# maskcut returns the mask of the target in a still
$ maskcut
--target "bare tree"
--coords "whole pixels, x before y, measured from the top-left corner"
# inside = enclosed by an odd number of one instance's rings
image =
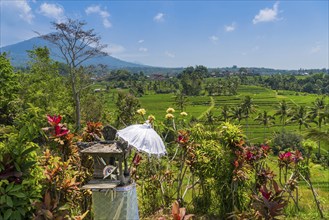
[[[51,22],[52,25],[56,31],[45,35],[40,35],[40,37],[48,41],[53,44],[58,48],[60,52],[59,56],[65,60],[68,70],[74,103],[75,109],[76,129],[80,130],[81,124],[81,120],[80,97],[81,92],[84,88],[79,82],[79,68],[86,60],[97,57],[101,56],[105,56],[108,54],[101,50],[108,46],[100,43],[101,38],[94,31],[94,29],[84,30],[86,22],[77,20],[68,19],[62,23]]]

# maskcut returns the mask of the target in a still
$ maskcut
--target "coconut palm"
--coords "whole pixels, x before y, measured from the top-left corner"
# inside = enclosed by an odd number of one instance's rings
[[[277,107],[277,109],[274,115],[274,116],[278,115],[280,119],[280,121],[282,124],[282,125],[283,130],[286,124],[286,120],[289,115],[291,111],[291,110],[287,104],[285,100],[282,100]]]
[[[231,114],[232,113],[230,116],[230,118],[235,119],[233,120],[238,120],[239,124],[244,117],[245,117],[243,113],[242,107],[240,106],[235,106],[237,107],[233,107],[231,110]]]
[[[182,92],[178,91],[174,97],[174,103],[180,110],[182,112],[184,111],[189,102],[188,97],[183,93]]]
[[[314,140],[317,140],[322,141],[328,144],[329,144],[329,130],[324,131],[320,131],[317,129],[310,129],[306,135],[306,138],[310,138]]]
[[[313,106],[311,107],[310,114],[312,122],[316,123],[320,132],[321,132],[321,128],[323,121],[324,123],[327,117],[328,119],[328,106],[326,106],[325,99],[324,95],[321,99],[319,98],[317,98],[313,103],[312,101]],[[318,141],[318,153],[320,156],[320,141]]]
[[[309,128],[310,126],[309,124],[311,121],[309,117],[309,115],[304,106],[297,106],[299,107],[295,108],[293,113],[292,114],[291,118],[288,119],[289,122],[295,122],[297,123],[299,127],[299,131],[301,132],[302,126]]]
[[[325,98],[324,96],[320,99],[321,98],[317,98],[313,103],[312,101],[313,107],[312,105],[311,110],[309,113],[311,118],[317,125],[319,129],[320,130],[321,130],[321,126],[323,121],[325,120],[327,115],[326,114],[326,107]]]
[[[246,122],[247,130],[248,132],[248,119],[250,116],[250,114],[256,112],[256,105],[254,105],[252,98],[249,96],[245,96],[245,98],[241,105],[242,110],[244,114]]]
[[[221,108],[221,112],[220,117],[219,119],[225,122],[229,122],[228,121],[230,117],[230,112],[231,112],[228,106],[226,105],[225,105]]]
[[[267,128],[272,125],[275,124],[274,119],[275,119],[274,116],[268,114],[266,110],[265,109],[263,113],[259,113],[259,115],[253,120],[258,121],[259,121],[259,124],[262,124],[264,127],[264,138],[265,140],[266,132],[266,128]]]
[[[209,112],[206,112],[205,116],[206,122],[205,120],[206,124],[213,125],[215,121],[215,119],[214,115],[212,111],[207,111]]]

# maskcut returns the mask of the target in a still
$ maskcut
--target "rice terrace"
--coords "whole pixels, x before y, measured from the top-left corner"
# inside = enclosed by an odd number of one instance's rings
[[[1,0],[0,70],[0,220],[21,220],[25,219],[44,220],[115,220],[128,219],[160,220],[283,219],[329,219],[329,88],[328,1],[72,1],[57,1]]]

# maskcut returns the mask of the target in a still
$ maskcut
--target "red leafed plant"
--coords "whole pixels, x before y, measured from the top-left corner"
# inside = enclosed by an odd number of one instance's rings
[[[258,217],[257,219],[278,219],[276,218],[283,215],[283,210],[288,203],[287,199],[283,196],[284,191],[283,190],[279,188],[278,184],[273,179],[271,190],[265,185],[267,184],[262,185],[260,189],[259,190],[260,193],[252,196],[253,201],[252,205],[255,210]]]
[[[54,116],[47,115],[47,120],[51,127],[45,128],[45,130],[50,130],[52,135],[52,137],[58,138],[66,135],[70,132],[69,131],[66,127],[65,125],[60,123],[62,118],[61,115],[52,115]]]
[[[38,220],[49,219],[83,219],[89,213],[87,210],[90,203],[86,206],[85,203],[90,197],[89,192],[80,190],[80,187],[86,179],[90,177],[90,173],[82,166],[82,162],[79,154],[79,150],[74,141],[76,139],[75,135],[71,133],[69,135],[69,131],[64,125],[60,123],[62,118],[60,115],[56,115],[52,116],[48,115],[47,120],[51,127],[43,129],[49,132],[50,140],[45,147],[44,154],[39,159],[39,163],[43,170],[44,174],[44,178],[41,183],[43,186],[42,201],[35,203],[36,211],[34,214],[34,219]]]
[[[56,115],[52,116],[51,115],[47,115],[48,122],[51,126],[55,126],[59,124],[61,121],[62,117],[60,115]]]
[[[179,203],[177,200],[172,204],[172,215],[174,219],[175,220],[187,220],[193,217],[195,215],[193,214],[188,214],[187,216],[186,212],[186,208],[182,207],[181,209]]]
[[[87,122],[87,126],[84,131],[82,135],[83,141],[88,141],[86,142],[94,141],[102,137],[102,130],[103,126],[101,122]]]

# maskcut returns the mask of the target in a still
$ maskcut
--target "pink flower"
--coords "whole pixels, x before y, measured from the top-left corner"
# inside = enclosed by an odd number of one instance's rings
[[[61,117],[60,115],[56,116],[56,115],[53,116],[47,115],[48,122],[51,126],[55,126],[59,124],[60,123],[62,118]]]

